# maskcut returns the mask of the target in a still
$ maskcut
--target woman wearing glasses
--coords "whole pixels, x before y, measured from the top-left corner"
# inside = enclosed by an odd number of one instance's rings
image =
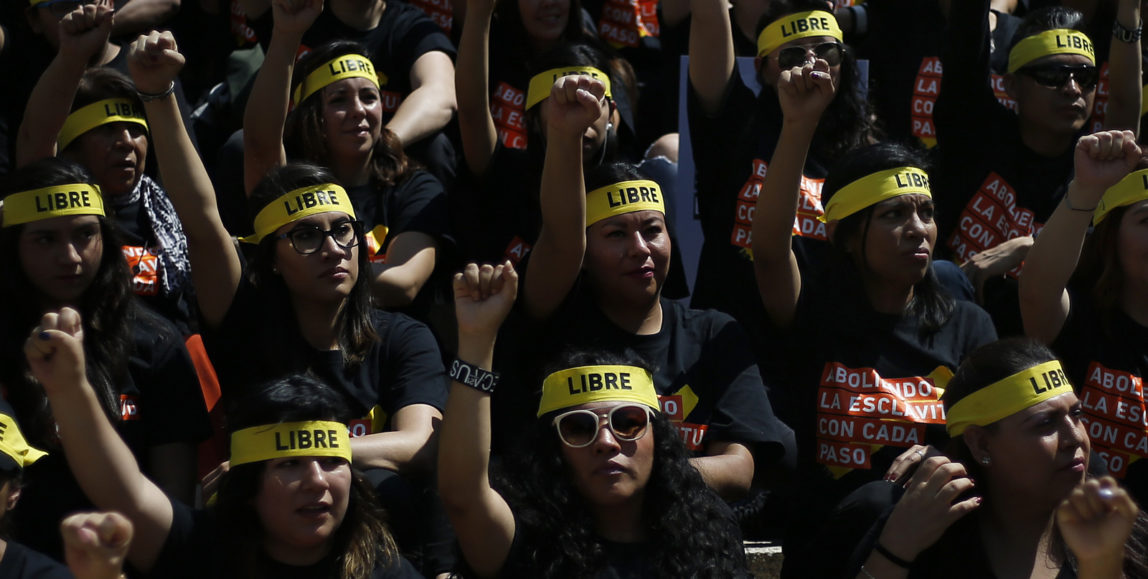
[[[762,348],[765,315],[755,290],[750,232],[754,218],[753,206],[777,144],[782,118],[775,86],[780,72],[820,59],[825,60],[839,90],[818,130],[803,171],[801,205],[793,227],[799,258],[816,261],[824,248],[825,230],[816,218],[821,214],[820,193],[829,162],[848,151],[874,140],[874,131],[866,100],[859,88],[860,76],[852,52],[842,44],[842,32],[824,3],[811,0],[771,1],[757,39],[756,75],[763,88],[757,96],[745,85],[735,63],[729,18],[721,3],[693,0],[691,14],[688,109],[697,179],[698,203],[704,236],[692,306],[698,308],[714,308],[734,316],[749,332],[762,364],[769,358]]]
[[[426,450],[445,395],[445,379],[438,347],[426,326],[405,316],[374,309],[371,303],[369,265],[362,228],[346,191],[326,169],[309,165],[287,165],[271,171],[254,189],[249,200],[255,213],[255,233],[242,240],[258,245],[249,267],[244,265],[236,247],[220,220],[209,178],[190,145],[171,97],[147,102],[160,167],[169,183],[169,192],[188,234],[192,262],[209,264],[193,274],[209,352],[216,365],[225,397],[250,385],[297,371],[310,371],[340,392],[358,419],[351,422],[355,467],[388,469],[402,474],[423,472],[431,464]],[[133,78],[142,91],[167,84],[184,63],[169,33],[153,33],[134,42],[130,56]]]
[[[505,471],[490,479],[490,398],[499,378],[490,372],[495,336],[515,301],[517,276],[509,264],[493,267],[470,265],[454,279],[460,358],[452,365],[452,383],[439,453],[439,484],[468,566],[477,577],[584,577],[607,576],[662,577],[744,577],[744,554],[732,515],[687,461],[686,451],[666,416],[660,412],[651,374],[623,354],[576,354],[565,357],[544,380],[537,419],[523,440],[532,451],[507,458]]]
[[[1004,88],[1017,105],[1014,112],[998,102],[989,83],[988,0],[952,3],[944,73],[934,116],[939,146],[935,175],[941,244],[963,269],[1003,335],[1021,334],[1016,277],[1034,236],[1062,199],[1071,174],[1074,142],[1083,134],[1104,128],[1137,130],[1140,116],[1139,1],[1121,0],[1111,42],[1101,42],[1082,33],[1082,14],[1066,7],[1051,7],[1029,13],[1012,39]],[[1109,94],[1103,123],[1095,122],[1093,108],[1106,58],[1108,77],[1103,82]],[[1100,46],[1109,46],[1107,54],[1096,51]]]

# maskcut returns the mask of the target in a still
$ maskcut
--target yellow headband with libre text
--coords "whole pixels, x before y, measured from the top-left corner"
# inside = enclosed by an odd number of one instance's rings
[[[349,433],[347,425],[339,422],[329,421],[302,421],[251,427],[234,432],[230,439],[230,466],[235,466],[278,458],[319,456],[342,458],[350,462],[352,458]]]
[[[1058,360],[1053,360],[1029,368],[1000,380],[965,397],[952,406],[947,413],[946,428],[950,436],[959,436],[971,425],[985,426],[1044,401],[1074,391]]]
[[[106,216],[99,186],[84,183],[76,183],[49,187],[11,194],[3,200],[3,228],[57,217],[83,215]]]
[[[254,221],[255,234],[239,239],[246,243],[257,244],[266,236],[274,232],[283,226],[309,216],[321,213],[335,211],[346,213],[353,218],[357,217],[344,187],[331,183],[304,187],[288,192],[260,210]]]
[[[611,85],[609,76],[597,68],[585,66],[587,67],[567,67],[551,69],[533,76],[529,84],[524,110],[529,110],[538,103],[549,98],[553,84],[559,77],[574,75],[585,75],[601,81],[605,87],[605,96],[612,99]]]
[[[297,105],[316,92],[327,86],[343,79],[360,77],[371,80],[376,87],[380,87],[380,79],[372,62],[365,56],[353,53],[339,56],[329,61],[309,74],[293,91],[293,102]]]
[[[1098,204],[1093,216],[1093,225],[1098,224],[1105,219],[1109,212],[1117,208],[1134,204],[1148,199],[1148,168],[1132,172],[1115,185],[1108,189]]]
[[[1037,59],[1047,56],[1061,54],[1075,54],[1085,56],[1095,65],[1094,47],[1088,36],[1082,32],[1070,29],[1052,29],[1025,38],[1018,42],[1009,52],[1008,67],[1008,73],[1014,73],[1027,64]]]
[[[577,367],[559,371],[551,374],[544,380],[541,400],[537,415],[539,417],[554,411],[587,403],[602,401],[617,401],[632,402],[644,405],[656,411],[660,409],[651,373],[645,369],[632,366],[612,366],[604,365]]]
[[[772,52],[787,42],[808,37],[823,36],[830,36],[841,42],[844,37],[834,15],[825,11],[814,10],[786,15],[769,24],[760,34],[757,42],[759,58]]]
[[[818,218],[823,222],[839,220],[885,200],[903,195],[920,194],[931,198],[928,174],[919,168],[905,166],[878,172],[852,182],[833,194],[826,205],[824,214]]]
[[[28,445],[17,423],[11,416],[0,414],[0,452],[11,458],[21,469],[35,462],[47,454],[46,452],[39,450]]]
[[[657,183],[647,180],[631,180],[617,183],[596,189],[587,194],[586,203],[586,227],[612,216],[644,210],[653,210],[665,214],[665,207],[662,192]]]
[[[62,151],[77,138],[87,132],[101,125],[117,122],[127,122],[141,125],[146,131],[148,127],[142,106],[127,99],[119,98],[112,98],[98,101],[80,108],[69,114],[64,123],[57,138],[58,151]]]

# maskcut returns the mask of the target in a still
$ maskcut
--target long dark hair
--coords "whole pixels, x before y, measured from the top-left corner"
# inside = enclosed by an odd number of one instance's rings
[[[118,386],[124,378],[132,345],[132,327],[143,317],[147,317],[146,310],[137,306],[132,293],[130,272],[120,250],[122,237],[113,223],[104,217],[98,217],[103,251],[96,275],[76,304],[83,321],[85,355],[87,360],[87,376],[95,391],[101,407],[114,423],[120,420]],[[39,292],[27,277],[19,258],[19,239],[25,225],[0,228],[0,271],[6,272],[0,281],[0,298],[7,306],[0,309],[0,381],[30,443],[34,445],[58,447],[55,441],[55,422],[42,387],[28,373],[23,347],[29,332],[38,323],[43,312],[38,303]],[[86,171],[76,163],[58,157],[39,160],[14,171],[0,189],[1,196],[39,188],[74,183],[94,184]]]
[[[836,96],[822,115],[815,134],[814,152],[823,157],[832,159],[840,156],[853,149],[875,142],[877,134],[867,96],[861,92],[861,76],[856,59],[851,48],[846,47],[841,65]],[[771,0],[756,30],[758,35],[771,23],[787,15],[813,10],[827,10],[825,2],[817,0]],[[764,90],[776,95],[776,90],[762,81]],[[763,59],[758,76],[765,67]]]
[[[330,166],[330,153],[323,135],[323,124],[322,120],[323,104],[321,92],[316,92],[295,105],[294,109],[287,116],[284,128],[284,141],[289,157],[324,166]],[[380,187],[393,186],[407,179],[412,173],[414,166],[403,150],[401,142],[395,134],[383,126],[371,154],[372,178]],[[294,70],[291,86],[296,87],[312,72],[339,55],[356,54],[370,59],[370,55],[364,46],[356,41],[337,40],[317,47],[300,58]]]
[[[347,423],[352,414],[339,393],[307,375],[290,375],[243,390],[231,403],[228,414],[228,431],[233,432],[247,427],[297,421],[328,420]],[[231,570],[231,577],[246,578],[267,577],[267,570],[261,567],[261,546],[266,532],[252,503],[259,491],[266,461],[235,466],[221,480],[215,509],[222,534],[219,544],[224,554],[225,568]],[[397,559],[398,551],[370,485],[360,471],[352,470],[353,475],[347,511],[333,538],[332,552],[336,554],[337,579],[366,579],[379,562],[388,563]]]
[[[259,290],[264,333],[261,339],[254,340],[255,347],[260,349],[266,368],[291,368],[296,366],[307,350],[294,315],[283,315],[287,312],[294,313],[289,289],[283,280],[274,270],[277,239],[270,235],[261,240],[252,263],[252,281]],[[335,330],[345,365],[356,366],[364,361],[372,345],[379,340],[371,320],[370,265],[365,238],[360,234],[358,249],[358,276],[336,319]],[[328,170],[319,166],[297,163],[290,163],[272,170],[254,187],[249,199],[250,210],[252,215],[288,192],[301,187],[339,182]]]
[[[689,454],[670,420],[658,411],[652,421],[649,435],[654,437],[653,469],[644,492],[642,514],[652,575],[660,577],[740,577],[745,568],[744,553],[737,524],[730,510],[705,483],[695,468],[688,462]],[[559,441],[551,424],[553,413],[539,418],[530,436],[525,437],[522,452],[509,453],[501,470],[495,475],[495,485],[511,506],[521,527],[518,534],[524,541],[524,551],[533,570],[541,577],[589,577],[600,571],[605,561],[603,541],[595,534],[591,507],[574,486],[563,459]],[[586,352],[567,353],[551,370],[597,364],[648,365],[630,350],[621,354]]]
[[[919,154],[905,146],[893,143],[881,143],[859,149],[846,155],[831,170],[822,189],[822,202],[826,205],[835,193],[854,181],[873,173],[889,169],[905,166],[927,169],[927,165]],[[931,263],[924,278],[914,286],[914,295],[906,310],[906,315],[919,318],[922,330],[927,333],[937,332],[951,317],[955,304],[952,297],[942,288]],[[873,212],[871,206],[839,221],[831,240],[834,250],[827,265],[835,273],[842,273],[859,280],[859,273],[854,262],[844,249],[849,239],[858,235],[861,241],[860,253],[865,256],[865,246]],[[847,283],[837,285],[841,287],[858,287]]]
[[[504,0],[497,3],[494,11],[493,22],[496,32],[491,36],[503,46],[513,47],[517,50],[533,46],[523,23],[518,5],[519,0]],[[590,36],[584,27],[581,0],[569,0],[569,10],[568,21],[559,41],[576,41]]]
[[[947,414],[956,403],[970,395],[1000,380],[1034,366],[1057,359],[1052,351],[1046,346],[1031,338],[1009,338],[981,346],[972,352],[960,365],[945,389],[942,400]],[[1124,572],[1126,577],[1148,577],[1148,517],[1142,509],[1138,515],[1131,535],[1125,545]],[[977,481],[988,480],[990,475],[973,456],[962,436],[951,438],[946,449],[946,455],[963,464],[969,477]],[[1052,552],[1062,560],[1075,566],[1074,557],[1065,545],[1057,527],[1054,527]],[[997,424],[993,423],[983,427],[990,432],[995,431]],[[986,502],[993,499],[988,496],[984,496]],[[978,485],[986,489],[988,485]]]

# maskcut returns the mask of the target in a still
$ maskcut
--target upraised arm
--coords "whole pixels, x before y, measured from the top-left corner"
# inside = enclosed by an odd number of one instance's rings
[[[61,522],[61,532],[65,547],[65,556],[69,569],[77,579],[122,579],[123,565],[132,540],[133,528],[130,520],[115,511],[109,512],[80,513],[72,514]]]
[[[457,97],[458,120],[464,157],[470,171],[477,176],[484,173],[495,150],[497,141],[497,132],[490,110],[489,63],[490,53],[489,49],[491,22],[494,5],[494,0],[455,0],[466,2],[466,12],[458,48],[457,65],[454,78]]]
[[[554,83],[548,100],[538,106],[548,106],[547,140],[540,195],[542,226],[525,273],[528,279],[523,298],[528,314],[535,319],[546,319],[560,306],[573,286],[580,272],[586,246],[585,187],[583,174],[582,139],[584,132],[601,114],[601,102],[605,97],[605,88],[602,82],[583,75],[572,75],[559,78]]]
[[[690,4],[691,24],[689,43],[689,82],[698,96],[703,112],[707,115],[713,115],[717,113],[734,72],[735,60],[731,25],[725,2],[713,0],[692,0]]]
[[[1074,153],[1075,175],[1063,199],[1044,226],[1028,254],[1019,281],[1020,306],[1026,335],[1050,344],[1059,334],[1070,311],[1070,300],[1066,287],[1079,260],[1083,244],[1096,207],[1106,190],[1120,181],[1137,164],[1141,151],[1131,131],[1107,131],[1079,138]]]
[[[23,166],[36,160],[56,155],[58,135],[71,109],[74,97],[85,69],[93,58],[100,53],[107,43],[113,22],[113,10],[108,2],[82,5],[63,17],[58,24],[60,44],[56,55],[37,81],[29,98],[17,137],[16,166]]]
[[[490,395],[476,387],[452,381],[440,437],[438,472],[439,489],[466,561],[479,577],[495,577],[504,565],[515,534],[515,522],[510,508],[503,497],[489,486],[489,460],[491,441]],[[493,350],[498,330],[513,305],[517,290],[517,275],[511,263],[495,266],[470,264],[454,278],[454,293],[459,332],[458,360],[488,372],[492,370]]]
[[[1108,57],[1109,71],[1109,96],[1104,125],[1104,129],[1130,130],[1138,134],[1140,125],[1142,89],[1142,75],[1141,40],[1138,34],[1132,42],[1125,42],[1114,36],[1110,45]],[[1116,24],[1126,30],[1137,30],[1141,25],[1140,4],[1139,0],[1119,0],[1117,11]]]
[[[786,329],[792,322],[801,290],[801,276],[792,247],[792,229],[798,205],[801,178],[807,154],[821,115],[832,100],[836,90],[826,61],[818,59],[814,64],[781,72],[778,81],[777,91],[783,114],[783,122],[776,149],[756,203],[752,228],[752,248],[758,289],[766,311],[775,326]]]
[[[290,103],[291,81],[296,56],[304,34],[323,10],[323,0],[304,0],[297,2],[289,0],[271,0],[274,25],[264,62],[257,75],[244,114],[244,177],[245,191],[249,194],[269,170],[287,163],[283,142],[284,124]]]
[[[230,306],[243,273],[238,253],[219,215],[212,183],[185,129],[175,96],[169,92],[167,96],[146,102],[144,106],[149,122],[151,139],[167,191],[182,223],[188,242],[193,281],[201,314],[209,328],[219,325]],[[153,32],[133,42],[129,49],[128,64],[137,89],[144,93],[161,94],[168,90],[184,63],[171,32]]]
[[[85,494],[101,509],[119,511],[132,521],[137,535],[128,552],[128,558],[136,567],[145,572],[153,567],[171,528],[173,513],[170,501],[158,487],[144,476],[130,450],[106,417],[86,376],[81,319],[76,311],[66,308],[45,314],[26,342],[25,353],[32,373],[43,386],[51,404],[68,463]]]

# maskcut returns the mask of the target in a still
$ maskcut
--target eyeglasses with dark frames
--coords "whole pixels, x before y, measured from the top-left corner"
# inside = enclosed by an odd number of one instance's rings
[[[824,59],[830,67],[840,65],[843,59],[845,48],[840,42],[826,42],[813,46],[792,46],[780,49],[777,54],[779,68],[785,70],[803,66],[812,60],[808,58],[811,53],[817,59]]]
[[[321,248],[327,237],[332,238],[336,245],[344,250],[357,246],[360,238],[363,234],[363,222],[355,220],[346,220],[335,222],[329,230],[325,230],[315,225],[301,225],[277,236],[277,239],[287,239],[296,252],[303,255],[313,254]]]

